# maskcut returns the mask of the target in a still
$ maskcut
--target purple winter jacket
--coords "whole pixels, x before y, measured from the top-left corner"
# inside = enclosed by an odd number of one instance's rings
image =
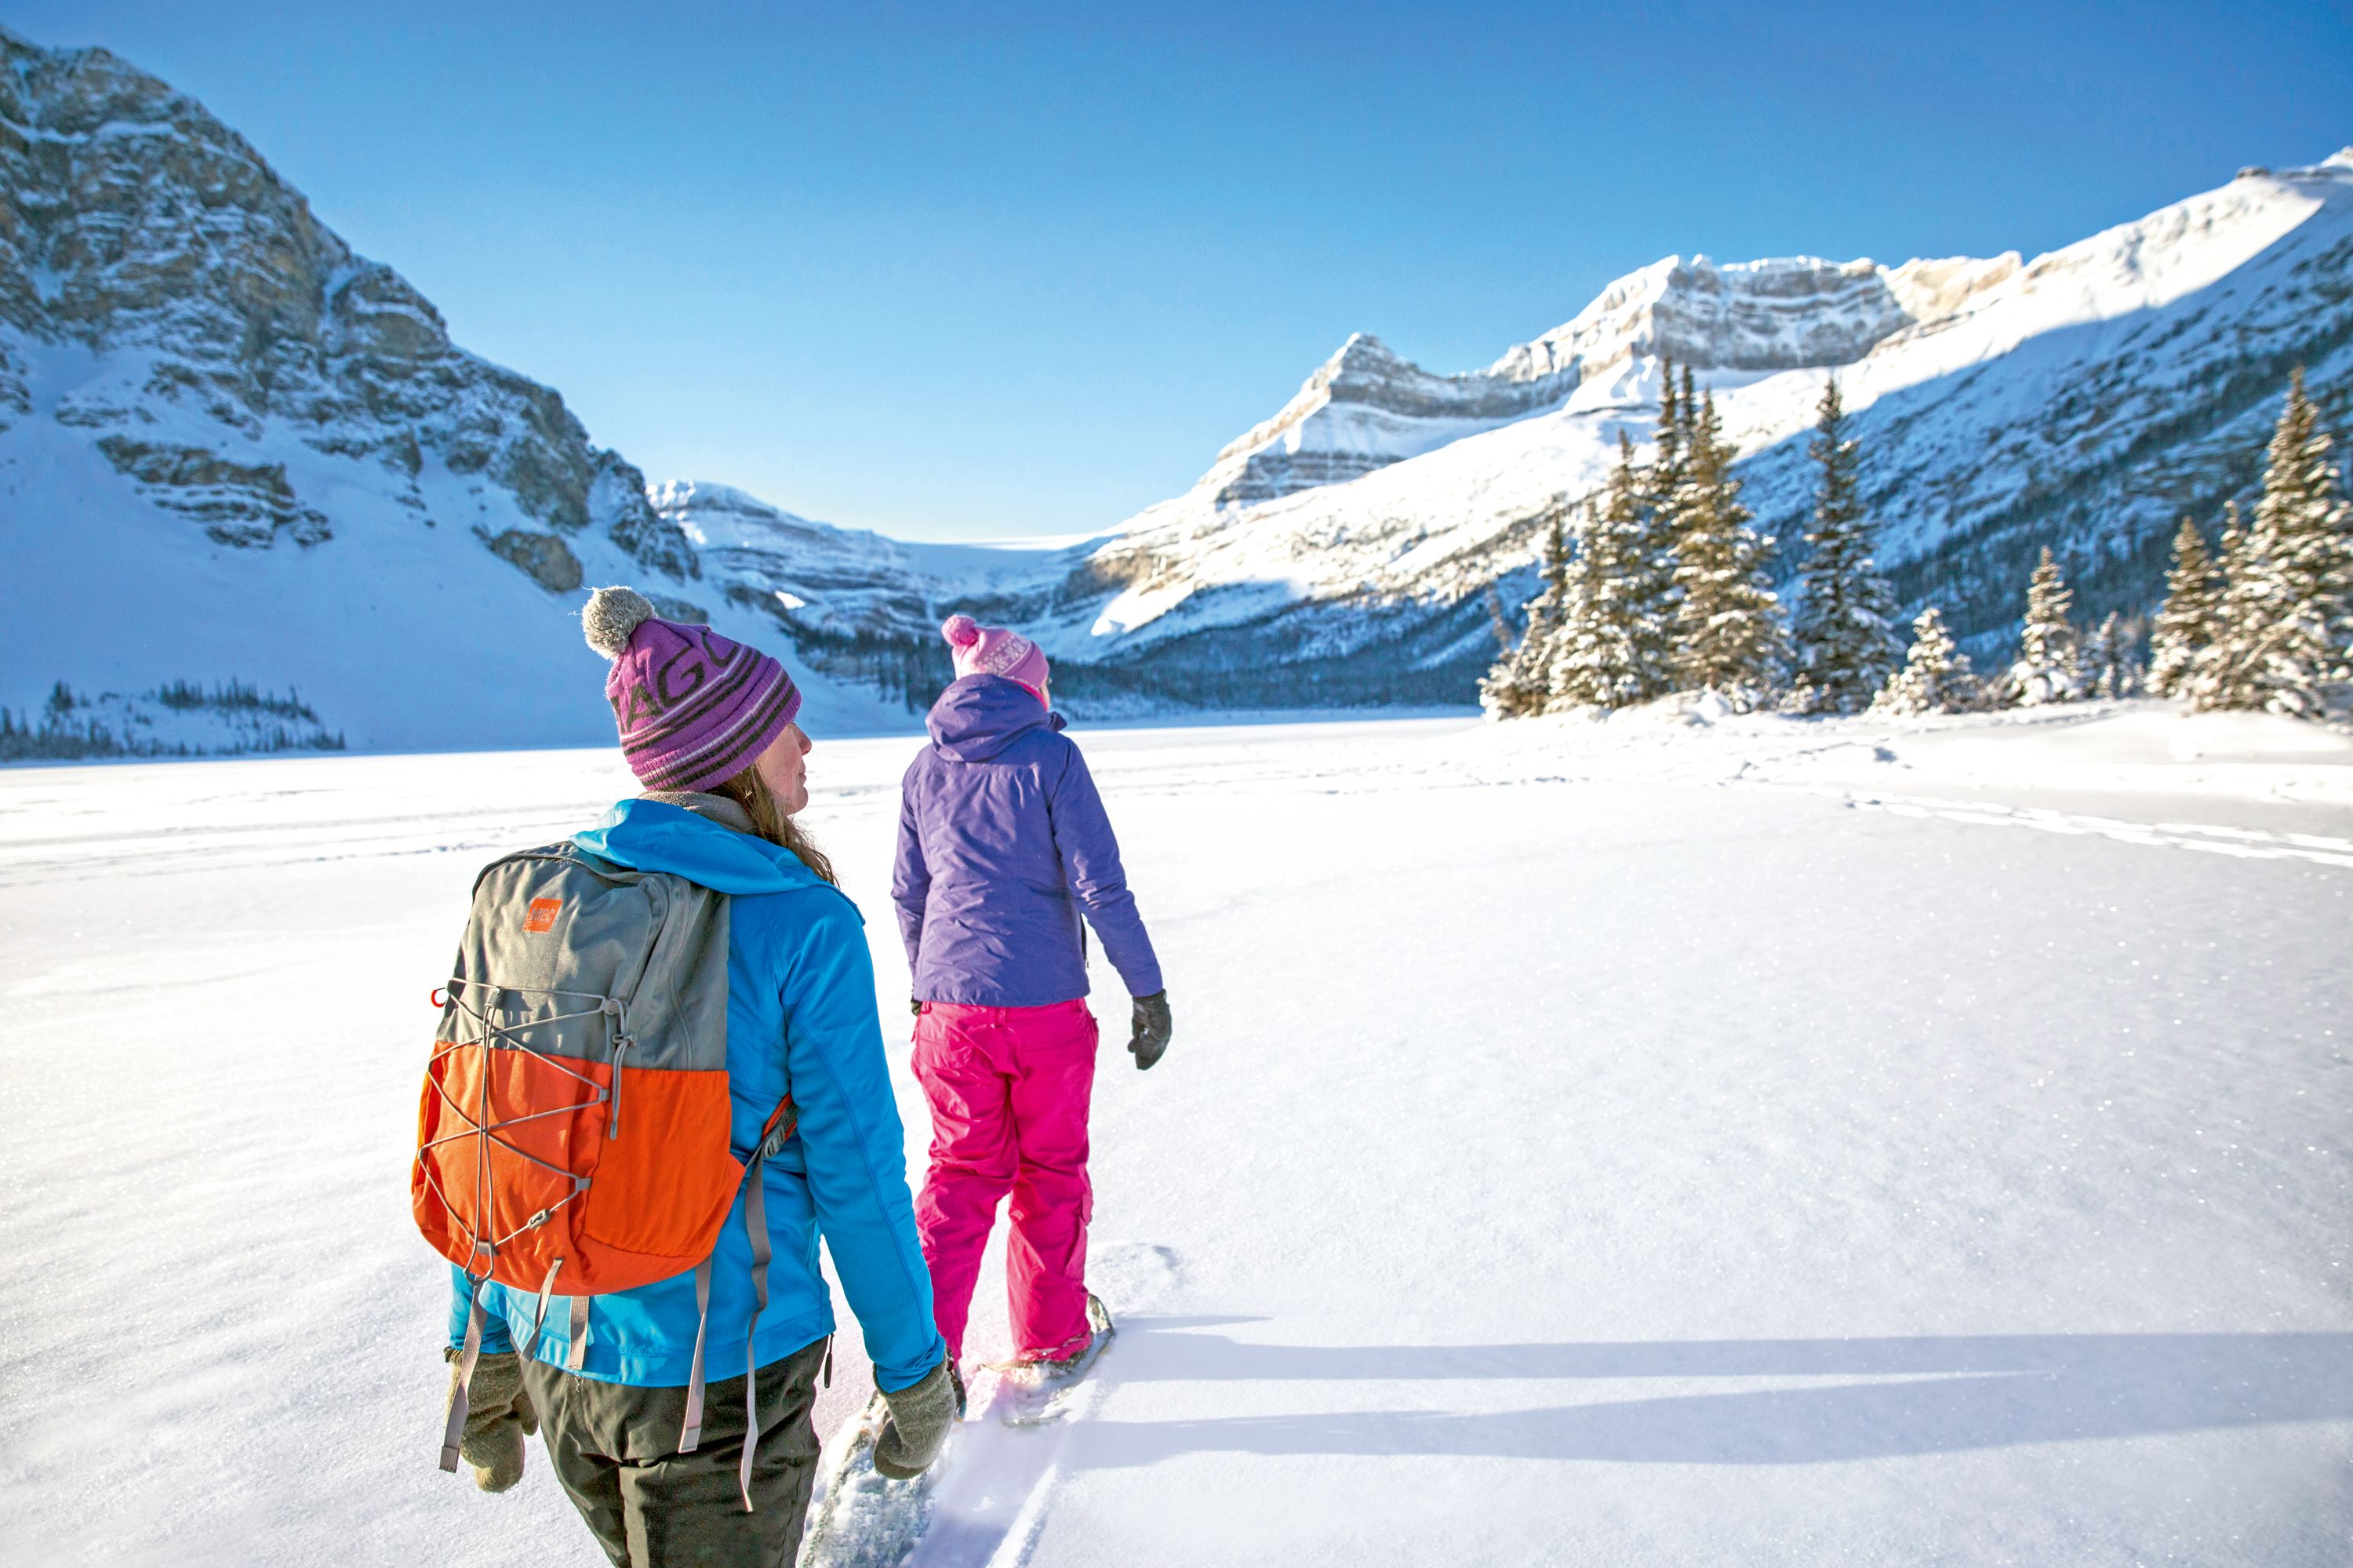
[[[1029,689],[1001,676],[977,673],[954,681],[933,706],[927,722],[932,739],[905,774],[892,891],[913,975],[913,995],[920,1001],[1016,1007],[1052,1004],[1088,995],[1081,908],[1132,996],[1162,991],[1160,969],[1123,872],[1114,835],[1086,764],[1059,715],[1050,715]]]

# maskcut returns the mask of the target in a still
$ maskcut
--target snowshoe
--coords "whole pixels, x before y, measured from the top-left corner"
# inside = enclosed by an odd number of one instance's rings
[[[879,1391],[849,1427],[846,1440],[823,1461],[822,1492],[809,1517],[800,1563],[833,1568],[896,1568],[913,1550],[931,1523],[936,1479],[955,1441],[952,1431],[948,1447],[924,1474],[904,1481],[891,1480],[873,1467],[873,1450],[890,1412]]]
[[[1060,1419],[1071,1407],[1082,1384],[1115,1332],[1114,1323],[1100,1298],[1090,1292],[1085,1308],[1092,1333],[1086,1345],[1071,1356],[1057,1359],[1020,1360],[994,1365],[1002,1393],[1001,1419],[1008,1426],[1041,1425]]]

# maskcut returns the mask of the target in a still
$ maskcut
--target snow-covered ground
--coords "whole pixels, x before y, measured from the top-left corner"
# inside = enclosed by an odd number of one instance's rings
[[[1124,1319],[1092,1406],[1060,1426],[965,1443],[989,1468],[918,1561],[1014,1563],[2343,1563],[2353,1548],[2353,740],[2271,719],[2200,719],[2131,704],[2039,717],[1829,725],[1661,711],[1492,727],[1451,719],[1080,734],[1103,782],[1172,983],[1176,1042],[1149,1075],[1108,1048],[1097,1086],[1095,1281]],[[444,1275],[409,1226],[404,1180],[430,1007],[479,862],[584,823],[627,784],[609,751],[268,759],[0,771],[1,1140],[1,1558],[29,1563],[592,1564],[600,1559],[537,1457],[517,1492],[491,1499],[436,1470]],[[913,1160],[923,1140],[883,880],[906,740],[819,740],[811,819],[868,914]],[[984,1289],[975,1352],[1001,1349],[1003,1302]],[[848,1374],[821,1408],[834,1425],[864,1395]]]

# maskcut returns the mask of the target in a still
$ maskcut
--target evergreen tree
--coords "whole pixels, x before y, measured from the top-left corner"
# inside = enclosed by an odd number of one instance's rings
[[[1869,710],[1876,715],[1911,715],[1967,711],[1978,704],[1978,687],[1967,655],[1958,652],[1936,607],[1929,606],[1913,622],[1914,636],[1904,666],[1893,674],[1873,700]]]
[[[2113,688],[2115,654],[2113,641],[2118,618],[2112,612],[2107,619],[2083,636],[2077,662],[2082,695],[2085,697],[2113,696],[2113,689],[2103,691],[2104,683]]]
[[[1876,573],[1871,556],[1872,529],[1859,496],[1859,443],[1847,437],[1842,402],[1835,376],[1827,380],[1810,451],[1821,471],[1811,530],[1806,536],[1812,550],[1801,569],[1802,596],[1793,630],[1797,671],[1788,705],[1798,712],[1848,714],[1861,710],[1885,683],[1903,652],[1893,625],[1897,609],[1891,588]]]
[[[2085,694],[2083,663],[2077,633],[2069,617],[2073,599],[2051,548],[2045,545],[2031,579],[2020,656],[2004,679],[2002,694],[2012,705],[2031,706],[2080,700]]]
[[[1760,705],[1778,691],[1786,673],[1788,650],[1775,596],[1768,586],[1764,565],[1772,542],[1746,526],[1753,514],[1739,501],[1740,482],[1731,475],[1732,449],[1721,440],[1721,424],[1709,393],[1690,420],[1688,498],[1680,516],[1675,581],[1680,591],[1676,608],[1674,676],[1680,689],[1714,689],[1740,712]]]
[[[2126,621],[2120,612],[2111,611],[2086,639],[2081,662],[2085,693],[2089,696],[2109,698],[2133,695],[2140,686],[2140,673],[2131,654],[2137,637],[2136,625]]]
[[[2353,512],[2341,493],[2329,438],[2304,388],[2304,372],[2298,366],[2269,447],[2263,492],[2253,524],[2226,553],[2221,626],[2193,676],[2193,696],[2201,708],[2259,708],[2315,718],[2344,698],[2340,688],[2353,678]]]
[[[1683,588],[1677,573],[1682,535],[1695,502],[1693,471],[1695,406],[1691,369],[1683,367],[1679,385],[1674,364],[1662,359],[1661,366],[1661,403],[1652,462],[1644,473],[1640,503],[1645,514],[1648,533],[1641,551],[1645,568],[1641,599],[1658,619],[1657,635],[1662,641],[1667,671],[1649,694],[1658,695],[1674,685],[1678,632],[1675,621]]]
[[[2236,501],[2227,501],[2216,566],[2217,598],[2211,641],[2196,653],[2181,690],[2200,710],[2225,705],[2220,699],[2242,658],[2244,641],[2242,632],[2259,620],[2252,598],[2255,576],[2249,557],[2247,535]]]
[[[1526,606],[1525,630],[1515,645],[1508,646],[1479,686],[1482,706],[1493,716],[1504,718],[1543,713],[1549,704],[1549,670],[1565,614],[1569,568],[1563,503],[1556,501],[1548,508],[1541,569],[1541,588]]]
[[[1668,511],[1670,525],[1676,498],[1687,476],[1685,463],[1689,428],[1672,363],[1662,358],[1661,365],[1662,385],[1659,418],[1655,435],[1655,450],[1650,473],[1652,503]]]
[[[1484,596],[1490,614],[1490,628],[1501,654],[1507,654],[1514,649],[1518,640],[1514,634],[1504,611],[1496,583],[1492,580],[1487,586]]]
[[[1549,685],[1556,708],[1593,705],[1613,708],[1650,700],[1670,689],[1672,552],[1659,548],[1655,508],[1646,503],[1646,474],[1634,463],[1630,440],[1621,430],[1619,461],[1599,507],[1589,506],[1580,518],[1567,587],[1562,633],[1556,640]]]
[[[2151,640],[2151,658],[2147,678],[2149,690],[2158,696],[2183,695],[2197,657],[2215,639],[2221,596],[2214,567],[2197,525],[2185,514],[2176,536],[2164,603],[2156,619]]]

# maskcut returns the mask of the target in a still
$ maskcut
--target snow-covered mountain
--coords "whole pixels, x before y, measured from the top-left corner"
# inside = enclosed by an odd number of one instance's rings
[[[1963,637],[1997,644],[2011,632],[2032,558],[2045,542],[2060,550],[2086,613],[2150,609],[2160,593],[2167,543],[2182,512],[2211,520],[2226,498],[2251,494],[2263,443],[2292,366],[2304,363],[2327,417],[2343,429],[2353,402],[2353,149],[2307,169],[2245,171],[2225,185],[2042,257],[1834,262],[1803,257],[1735,264],[1671,257],[1618,281],[1569,322],[1466,376],[1434,376],[1364,335],[1353,336],[1279,412],[1226,447],[1194,486],[1078,548],[995,556],[986,580],[902,575],[913,600],[892,607],[870,582],[807,586],[841,547],[776,544],[765,562],[736,556],[736,572],[792,582],[809,616],[849,615],[920,638],[944,605],[977,601],[1031,628],[1060,660],[1090,672],[1071,689],[1139,691],[1218,703],[1461,699],[1493,653],[1486,589],[1514,609],[1530,588],[1537,518],[1552,501],[1598,490],[1622,430],[1648,444],[1662,362],[1691,366],[1716,397],[1762,526],[1792,546],[1803,533],[1813,480],[1805,440],[1825,376],[1839,376],[1864,453],[1865,493],[1882,525],[1880,557],[1911,606],[1937,601]]]
[[[1065,698],[1243,705],[1465,699],[1493,653],[1489,588],[1510,609],[1527,595],[1539,514],[1599,486],[1621,429],[1647,442],[1663,360],[1691,366],[1715,392],[1762,524],[1789,544],[1802,530],[1811,479],[1802,440],[1825,376],[1839,375],[1864,450],[1865,493],[1883,526],[1880,556],[1911,602],[1938,601],[1963,637],[2005,637],[2036,549],[2057,546],[2090,614],[2152,604],[2174,522],[2249,492],[2280,392],[2298,362],[2334,426],[2353,411],[2353,149],[2308,169],[2261,171],[2035,260],[1660,261],[1622,278],[1561,326],[1463,376],[1435,376],[1356,334],[1277,412],[1222,449],[1190,490],[1088,538],[988,546],[922,546],[826,525],[710,482],[649,485],[621,456],[596,447],[555,392],[454,346],[435,307],[386,266],[354,256],[247,143],[191,100],[100,50],[46,51],[0,29],[0,546],[19,612],[0,621],[0,704],[23,715],[66,681],[80,716],[166,743],[195,724],[189,693],[245,694],[196,728],[301,723],[373,747],[596,740],[607,733],[592,656],[563,630],[588,582],[626,578],[740,635],[791,641],[807,675],[813,719],[837,728],[897,725],[946,670],[934,627],[951,608],[1019,622],[1050,648]]]
[[[454,346],[435,307],[390,268],[354,255],[250,146],[192,100],[100,49],[47,51],[0,28],[0,553],[11,593],[0,628],[0,705],[100,727],[137,745],[216,745],[224,721],[266,699],[294,714],[295,744],[335,735],[369,747],[527,745],[609,737],[595,657],[565,625],[586,580],[639,579],[682,612],[734,618],[747,633],[773,628],[708,593],[694,548],[650,503],[641,473],[616,454],[595,447],[556,392]],[[810,711],[841,726],[899,722],[871,686],[816,677]]]
[[[1598,489],[1620,430],[1648,440],[1662,358],[1694,366],[1716,397],[1763,526],[1790,544],[1803,532],[1812,477],[1803,441],[1825,376],[1838,375],[1865,450],[1865,493],[1883,525],[1880,556],[1910,601],[1938,600],[1962,633],[2000,637],[2017,617],[2027,567],[2044,542],[2061,549],[2089,612],[2147,608],[2160,592],[2165,546],[2182,511],[2211,518],[2227,496],[2247,493],[2292,366],[2304,362],[2329,418],[2343,427],[2353,387],[2353,149],[2310,169],[2244,172],[2229,185],[2037,259],[1915,260],[1895,268],[1803,259],[1727,265],[1670,257],[1614,284],[1576,318],[1461,382],[1547,388],[1553,405],[1461,432],[1451,408],[1418,418],[1393,402],[1380,405],[1386,443],[1348,447],[1360,473],[1341,482],[1292,485],[1264,498],[1235,491],[1238,448],[1271,473],[1283,443],[1335,448],[1369,425],[1341,395],[1345,349],[1285,411],[1226,453],[1191,491],[1134,517],[1091,558],[1097,578],[1115,587],[1088,625],[1065,624],[1057,651],[1221,666],[1237,653],[1341,668],[1376,643],[1462,683],[1490,657],[1482,590],[1505,576],[1507,600],[1524,596],[1536,516],[1553,498]],[[1420,373],[1404,366],[1385,385],[1409,386]]]

